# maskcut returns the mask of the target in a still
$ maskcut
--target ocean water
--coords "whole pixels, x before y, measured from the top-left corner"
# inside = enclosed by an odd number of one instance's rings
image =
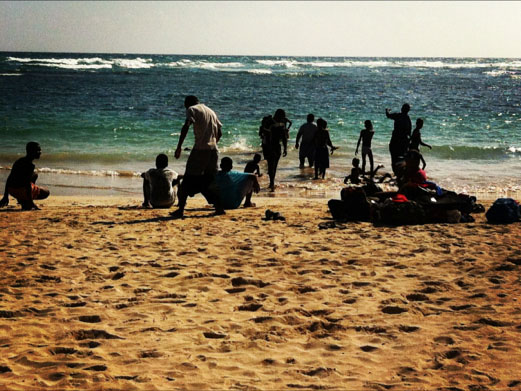
[[[434,148],[421,150],[426,160],[428,177],[447,188],[470,193],[519,194],[521,183],[521,59],[435,58],[270,57],[43,53],[0,53],[0,182],[4,181],[14,160],[23,155],[26,142],[33,140],[41,143],[43,154],[37,164],[40,174],[40,182],[54,189],[53,194],[94,194],[98,191],[139,194],[141,186],[139,173],[153,166],[156,154],[163,152],[169,154],[171,167],[183,173],[188,151],[177,161],[173,155],[184,119],[184,95],[194,94],[215,111],[223,124],[223,137],[220,144],[221,156],[231,156],[237,169],[242,170],[246,161],[261,148],[257,131],[262,117],[282,107],[292,122],[288,157],[281,159],[277,180],[280,192],[291,191],[305,194],[339,189],[350,167],[359,133],[366,119],[372,120],[375,130],[373,149],[376,164],[383,164],[390,170],[388,145],[394,122],[385,118],[385,107],[397,112],[405,101],[411,105],[410,119],[423,118],[425,122],[421,137]],[[311,181],[311,170],[299,171],[297,152],[294,147],[296,133],[309,112],[328,121],[333,143],[341,148],[333,154],[326,181]],[[193,139],[191,131],[183,147],[192,147]]]

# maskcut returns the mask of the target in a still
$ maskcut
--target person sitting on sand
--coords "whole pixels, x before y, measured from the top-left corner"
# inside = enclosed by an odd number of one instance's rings
[[[253,160],[249,161],[246,165],[244,171],[246,173],[250,173],[255,174],[259,177],[263,176],[260,172],[260,170],[259,163],[261,159],[261,155],[257,153],[254,156]]]
[[[34,172],[35,166],[32,161],[41,157],[41,148],[39,144],[35,142],[29,142],[26,146],[26,156],[20,158],[14,163],[6,182],[4,195],[0,202],[0,208],[9,205],[9,195],[13,196],[21,206],[22,210],[39,210],[39,207],[34,204],[34,200],[42,200],[47,198],[50,194],[49,189],[35,185],[38,175]]]
[[[355,155],[357,155],[361,141],[362,141],[362,171],[365,175],[366,161],[366,157],[370,158],[369,159],[370,165],[370,176],[373,177],[374,165],[373,156],[371,146],[372,139],[374,135],[374,131],[372,123],[369,119],[364,122],[365,127],[360,133],[355,152]]]
[[[253,192],[259,192],[260,188],[255,174],[249,173],[243,173],[235,171],[231,171],[233,167],[233,163],[232,159],[228,157],[221,158],[220,166],[221,170],[216,174],[213,184],[211,186],[214,191],[218,196],[221,204],[224,209],[235,209],[239,207],[243,199],[246,197],[244,207],[252,207],[256,205],[251,202],[251,196]]]
[[[299,168],[304,168],[306,158],[308,159],[309,167],[313,167],[315,154],[315,146],[313,142],[314,137],[317,130],[317,126],[314,122],[314,114],[307,114],[307,122],[300,127],[297,134],[295,148],[299,150],[299,157],[300,163]],[[302,139],[301,143],[298,142]]]
[[[352,161],[352,167],[350,175],[345,177],[344,182],[346,185],[349,181],[353,184],[360,184],[360,177],[363,173],[363,172],[359,166],[360,162],[359,158],[354,157]]]
[[[152,168],[140,175],[143,177],[143,187],[144,201],[142,206],[148,208],[169,208],[175,203],[176,193],[174,186],[178,184],[180,178],[176,172],[167,168],[168,164],[168,157],[164,154],[159,154],[156,158],[156,168]]]
[[[317,131],[314,138],[315,150],[315,179],[319,179],[319,175],[324,179],[327,168],[329,168],[329,151],[328,147],[332,148],[331,149],[331,154],[338,148],[333,145],[330,138],[329,131],[327,127],[327,121],[321,118],[317,119]]]

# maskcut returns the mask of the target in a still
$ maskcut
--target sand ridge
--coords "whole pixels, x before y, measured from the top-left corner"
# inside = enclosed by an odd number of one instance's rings
[[[475,223],[393,227],[375,227],[369,223],[345,223],[326,229],[319,223],[330,222],[326,200],[256,198],[257,208],[234,210],[216,218],[201,199],[190,200],[184,220],[172,220],[165,210],[138,210],[139,199],[118,198],[56,197],[43,202],[41,212],[18,212],[14,206],[0,211],[0,255],[2,266],[0,297],[0,382],[4,390],[76,389],[89,390],[156,390],[199,389],[255,390],[306,389],[345,390],[521,390],[521,315],[519,307],[521,256],[519,245],[520,223],[507,226],[487,224],[481,214]],[[263,221],[266,208],[281,212],[287,221]]]

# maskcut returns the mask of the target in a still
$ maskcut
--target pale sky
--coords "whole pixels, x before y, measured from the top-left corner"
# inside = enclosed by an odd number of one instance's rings
[[[469,1],[456,2],[442,1],[387,1],[331,2],[323,1],[293,2],[124,2],[78,2],[74,1],[42,2],[0,1],[0,51],[86,52],[93,53],[192,54],[306,56],[379,56],[402,57],[500,57],[521,58],[521,2]]]

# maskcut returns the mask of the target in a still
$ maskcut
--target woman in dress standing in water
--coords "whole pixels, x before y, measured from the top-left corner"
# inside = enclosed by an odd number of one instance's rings
[[[324,179],[327,168],[329,168],[329,151],[328,147],[332,148],[331,149],[331,154],[338,148],[333,145],[330,138],[329,131],[327,128],[327,123],[324,119],[320,118],[317,121],[317,125],[318,129],[316,133],[314,138],[315,146],[315,179],[319,179],[319,175]]]
[[[287,143],[289,136],[289,130],[292,124],[290,120],[286,118],[285,110],[277,109],[272,119],[272,121],[269,127],[269,131],[265,131],[261,137],[265,140],[266,144],[263,144],[263,148],[264,156],[267,161],[268,167],[268,173],[270,181],[269,187],[272,192],[275,190],[275,177],[278,164],[281,154],[285,157],[287,154]],[[281,151],[281,143],[282,141],[283,151]],[[262,127],[266,128],[265,123]]]

